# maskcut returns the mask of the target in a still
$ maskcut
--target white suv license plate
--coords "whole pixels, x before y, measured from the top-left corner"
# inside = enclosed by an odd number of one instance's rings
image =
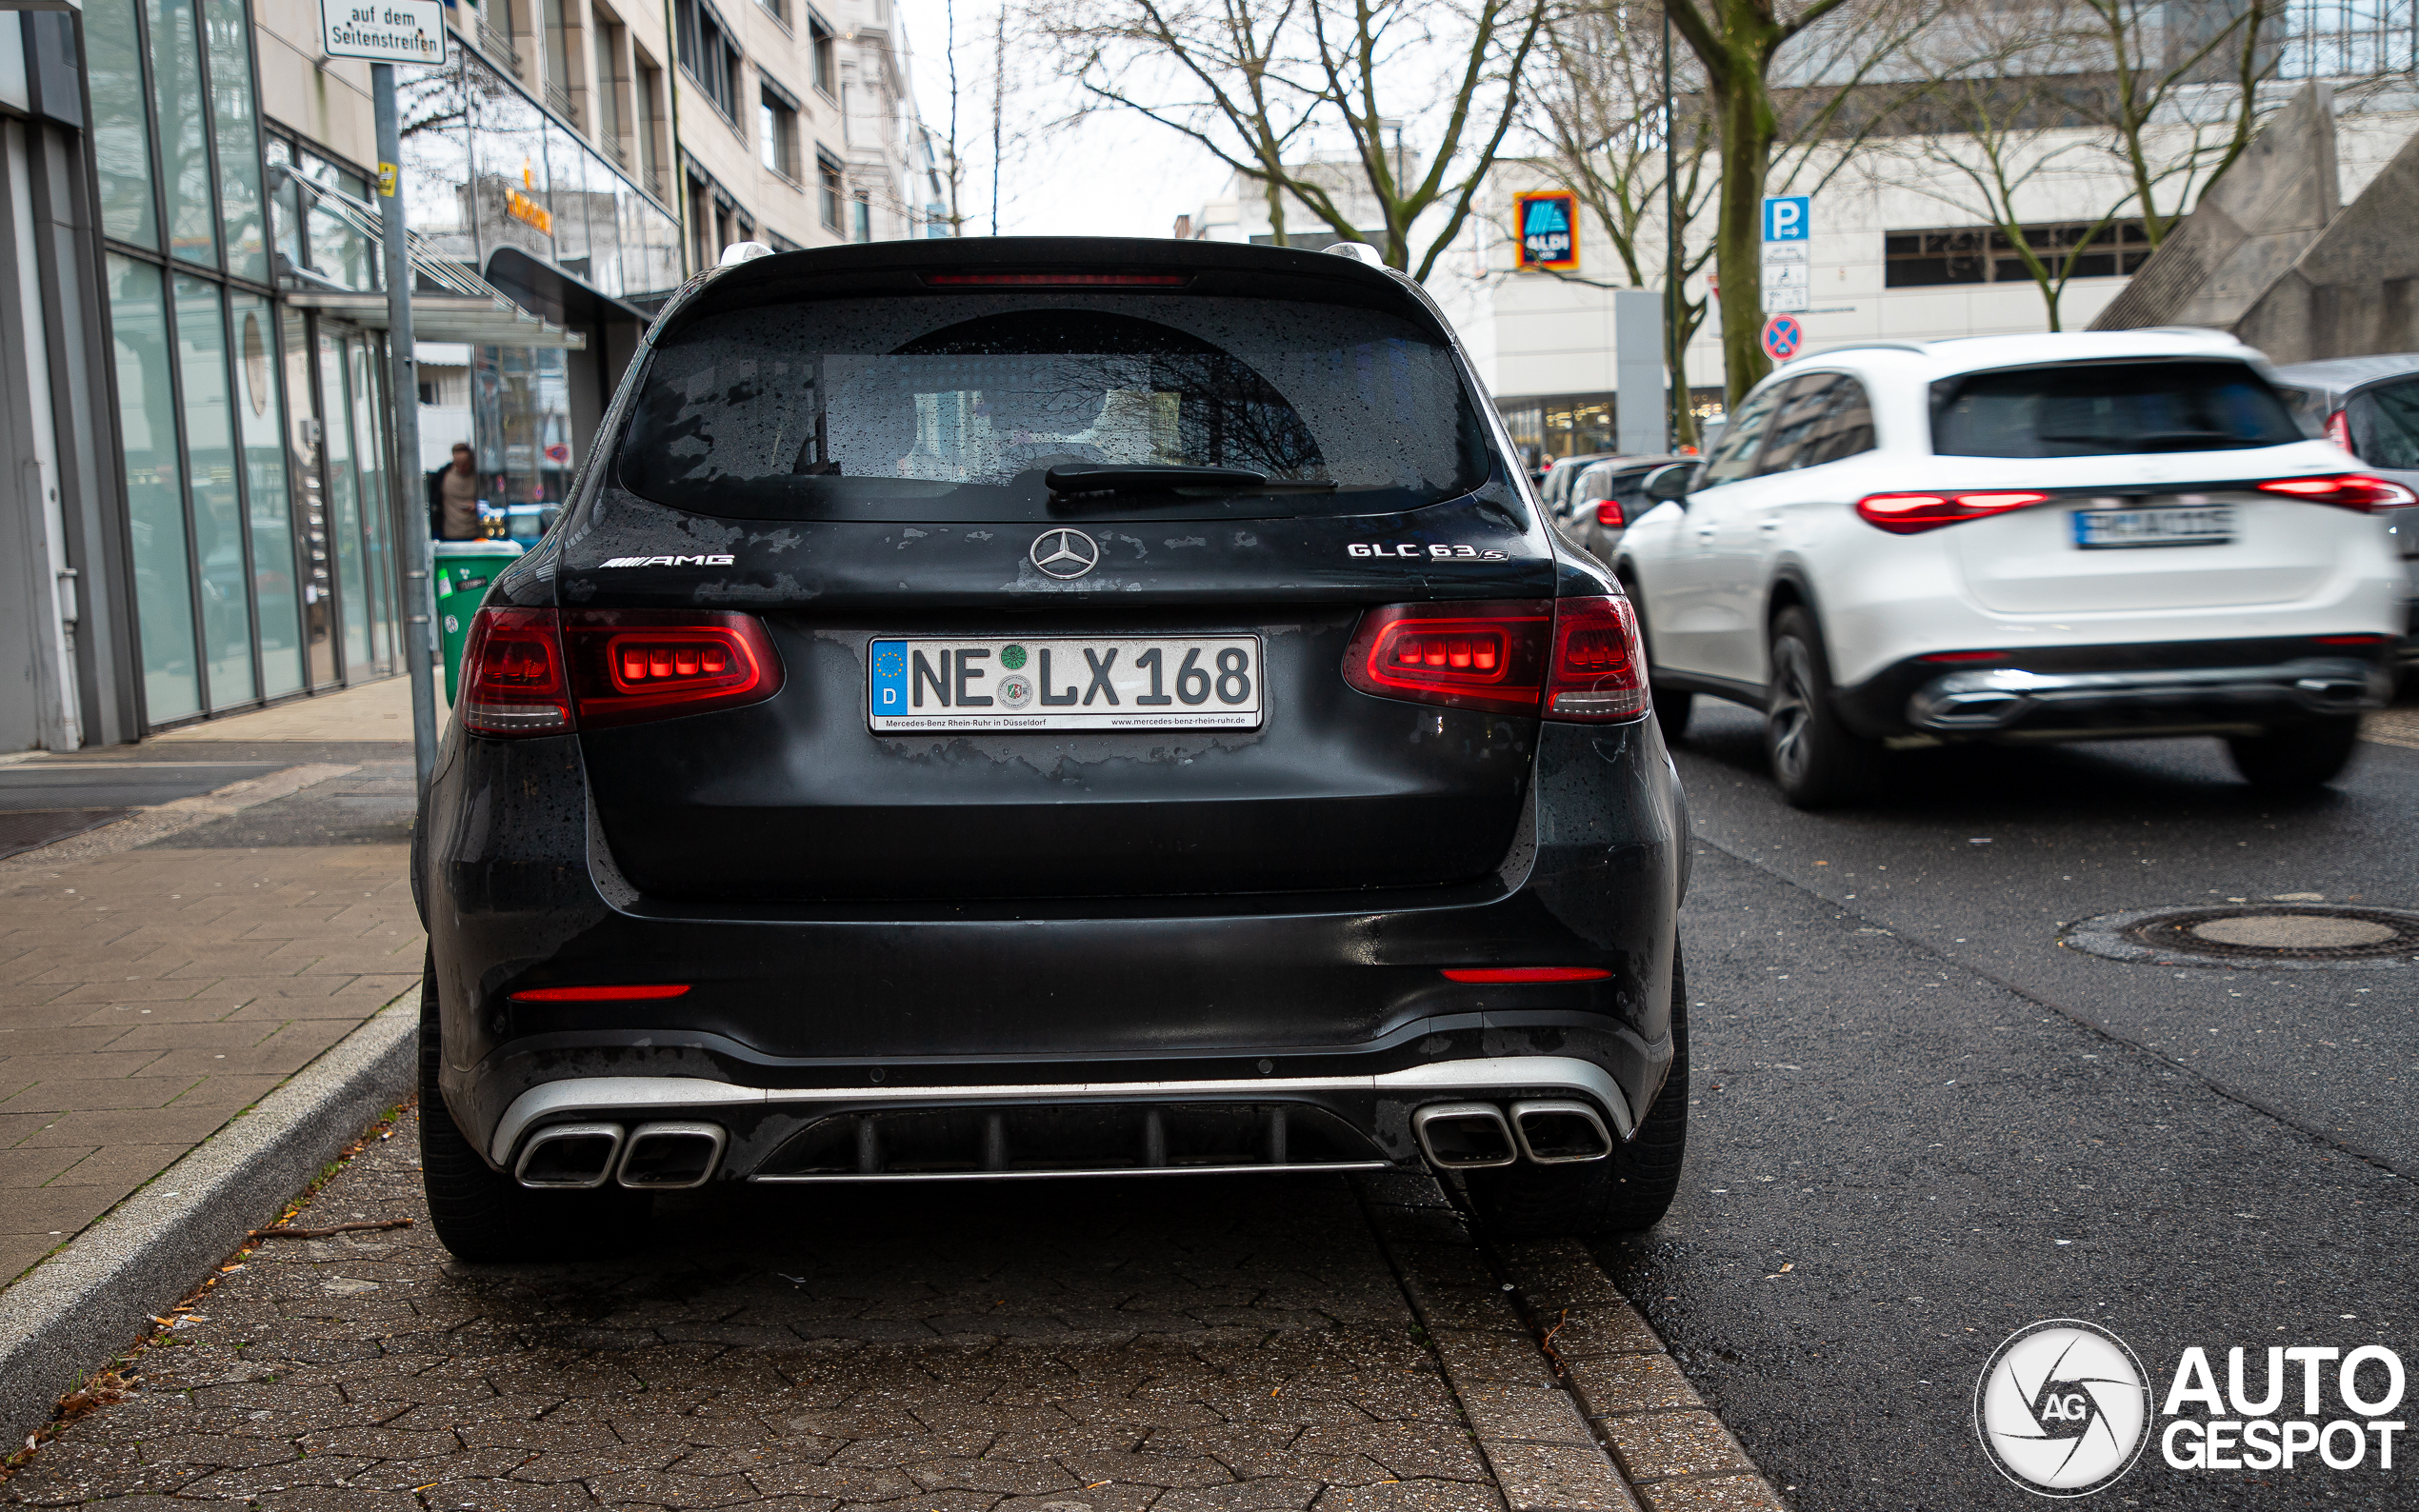
[[[2082,549],[2101,549],[2231,544],[2234,539],[2234,509],[2229,506],[2077,510],[2072,516],[2075,544]]]
[[[1092,729],[1257,728],[1263,720],[1262,657],[1259,636],[1189,638],[878,639],[869,647],[868,718],[874,732]]]

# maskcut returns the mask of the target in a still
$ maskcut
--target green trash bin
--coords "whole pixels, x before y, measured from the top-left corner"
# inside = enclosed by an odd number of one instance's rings
[[[518,542],[505,540],[440,541],[433,544],[433,587],[448,704],[458,703],[462,657],[472,617],[493,579],[525,549]]]

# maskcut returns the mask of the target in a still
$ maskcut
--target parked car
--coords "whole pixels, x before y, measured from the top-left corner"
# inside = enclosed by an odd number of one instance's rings
[[[1567,524],[1571,507],[1571,490],[1579,474],[1590,464],[1613,453],[1589,452],[1552,459],[1537,489],[1549,520]]]
[[[1565,532],[1609,567],[1627,524],[1653,506],[1643,490],[1646,478],[1669,465],[1695,461],[1677,453],[1647,456],[1611,456],[1589,464],[1573,479],[1563,514]]]
[[[1882,746],[2205,734],[2225,738],[2239,773],[2259,786],[2292,790],[2329,782],[2351,756],[2360,712],[2384,699],[2392,647],[2404,625],[2405,578],[2375,515],[2415,502],[2409,487],[2362,471],[2345,450],[2297,426],[2255,351],[2213,331],[2149,330],[1879,344],[1834,349],[1787,365],[1749,394],[1700,477],[1660,477],[1649,491],[1686,491],[1630,524],[1615,563],[1640,609],[1661,719],[1676,734],[1696,693],[1762,708],[1772,773],[1790,802],[1811,806],[1853,795],[1869,783]]]
[[[2305,419],[2379,475],[2419,492],[2419,352],[2340,359],[2287,366],[2276,370],[2281,393],[2300,409]],[[2411,600],[2398,654],[2405,686],[2419,676],[2419,510],[2396,509],[2387,515],[2387,526],[2409,575]]]
[[[1686,1001],[1674,926],[1689,842],[1677,780],[1652,720],[1632,612],[1609,573],[1550,530],[1449,327],[1421,288],[1359,248],[1331,252],[1152,240],[985,237],[766,254],[690,280],[650,328],[556,530],[500,575],[470,632],[464,690],[419,812],[412,877],[430,940],[422,1004],[424,1172],[435,1230],[462,1257],[581,1252],[630,1224],[654,1192],[727,1182],[789,1186],[1083,1175],[1438,1168],[1463,1174],[1477,1211],[1507,1228],[1637,1227],[1658,1218],[1678,1181],[1687,1113]]]

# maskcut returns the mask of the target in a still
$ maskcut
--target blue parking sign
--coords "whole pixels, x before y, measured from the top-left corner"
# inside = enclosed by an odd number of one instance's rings
[[[1768,243],[1808,240],[1810,229],[1810,196],[1807,195],[1768,196],[1764,200],[1763,240]]]

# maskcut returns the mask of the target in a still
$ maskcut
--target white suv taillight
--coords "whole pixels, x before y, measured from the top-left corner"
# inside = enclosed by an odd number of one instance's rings
[[[2419,504],[2419,496],[2404,486],[2386,480],[2362,474],[2346,474],[2264,481],[2255,486],[2260,490],[2369,513]]]
[[[1970,520],[1984,518],[2047,502],[2049,494],[2003,490],[1955,493],[1893,493],[1870,495],[1858,501],[1854,510],[1864,521],[1887,532],[1903,535],[1919,533]]]

